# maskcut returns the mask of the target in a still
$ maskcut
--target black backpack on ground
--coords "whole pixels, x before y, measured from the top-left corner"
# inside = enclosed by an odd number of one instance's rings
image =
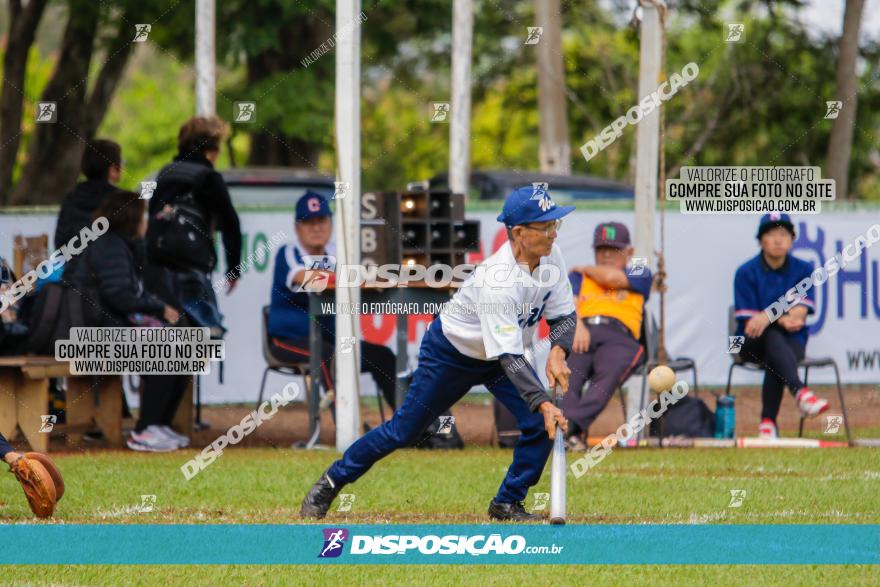
[[[179,161],[164,167],[157,176],[157,187],[152,198],[160,198],[160,209],[150,214],[147,236],[147,254],[150,263],[181,270],[196,270],[206,274],[216,265],[216,253],[214,243],[214,230],[210,212],[204,209],[195,198],[195,193],[200,190],[213,168],[187,161]],[[171,207],[170,211],[163,210],[166,205]]]
[[[659,436],[662,430],[662,436],[681,436],[693,438],[714,437],[714,413],[703,401],[698,398],[687,395],[678,400],[675,404],[670,404],[664,414],[659,418],[651,421],[650,430],[652,436]],[[657,425],[662,422],[662,427]]]
[[[27,349],[30,354],[55,356],[55,340],[69,340],[71,328],[101,326],[104,322],[104,312],[98,304],[98,293],[87,288],[77,287],[69,287],[57,282],[51,282],[43,285],[33,300],[29,317],[29,336]]]

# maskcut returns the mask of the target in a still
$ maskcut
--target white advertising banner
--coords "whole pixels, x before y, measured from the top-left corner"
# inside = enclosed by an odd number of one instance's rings
[[[731,358],[727,351],[728,309],[733,301],[733,276],[738,265],[758,253],[756,234],[758,215],[681,215],[673,212],[666,217],[666,259],[667,277],[666,312],[667,348],[671,356],[690,356],[698,363],[700,384],[724,384]],[[223,386],[214,372],[203,377],[203,398],[206,403],[255,401],[264,366],[261,349],[261,307],[269,303],[275,250],[271,239],[281,231],[293,237],[292,213],[243,213],[241,217],[244,236],[242,258],[254,259],[231,296],[222,291],[217,296],[228,328]],[[807,349],[808,356],[830,356],[837,361],[844,383],[871,383],[880,381],[880,270],[880,242],[864,250],[860,256],[817,289],[818,312],[809,318],[811,336]],[[880,220],[872,214],[853,212],[794,217],[797,231],[794,254],[819,266]],[[633,213],[576,211],[566,218],[558,240],[568,266],[593,263],[591,240],[596,223],[616,220],[632,227]],[[0,254],[11,262],[14,235],[35,236],[54,233],[54,215],[4,215],[0,217]],[[395,316],[362,316],[361,328],[364,339],[395,347],[396,322]],[[477,212],[467,216],[481,221],[483,255],[488,255],[505,241],[506,236],[494,213]],[[431,316],[409,316],[409,359],[414,367],[418,345]],[[811,372],[810,382],[826,383],[833,381],[832,369]],[[735,385],[760,382],[760,375],[737,371]],[[288,382],[275,375],[270,375],[269,391]],[[362,392],[371,393],[375,390],[368,375],[363,378]],[[211,282],[221,278],[227,268],[223,259]],[[651,305],[656,316],[657,308],[655,293]],[[260,253],[263,248],[271,249],[268,255]]]

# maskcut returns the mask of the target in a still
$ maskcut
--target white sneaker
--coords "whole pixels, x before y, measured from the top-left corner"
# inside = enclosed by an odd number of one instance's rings
[[[764,439],[774,439],[778,438],[778,430],[775,423],[769,419],[763,419],[759,427],[758,437]]]
[[[802,415],[807,418],[813,417],[822,413],[828,409],[829,405],[827,400],[817,397],[810,389],[805,387],[800,390],[796,396],[797,405]]]
[[[173,441],[158,430],[156,426],[149,426],[141,432],[132,431],[130,436],[126,443],[129,448],[136,451],[147,452],[170,452],[175,450],[180,447],[177,442]]]
[[[190,446],[190,438],[180,434],[175,431],[169,426],[155,426],[159,432],[164,434],[168,438],[174,441],[178,444],[180,448],[184,448]]]

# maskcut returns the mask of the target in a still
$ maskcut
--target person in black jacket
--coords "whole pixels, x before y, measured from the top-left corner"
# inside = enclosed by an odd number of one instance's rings
[[[106,195],[119,189],[114,185],[120,180],[122,169],[122,154],[120,144],[104,138],[86,142],[81,161],[81,171],[86,179],[76,184],[72,191],[67,194],[62,201],[54,234],[54,246],[56,250],[69,243],[74,236],[79,236],[83,228],[91,224],[93,213]],[[61,267],[57,268],[45,281],[56,281],[68,267],[73,268],[80,260],[80,256],[73,256]],[[27,315],[33,296],[27,296],[22,302],[23,315]],[[50,382],[53,393],[57,393],[58,380],[53,378]],[[124,414],[128,414],[128,405],[124,403]],[[92,433],[88,433],[85,438],[93,438]]]
[[[176,324],[180,318],[178,310],[167,304],[145,289],[142,279],[143,259],[139,259],[137,242],[146,234],[145,201],[135,193],[119,190],[105,196],[94,213],[94,218],[105,217],[109,223],[108,232],[89,245],[82,257],[82,262],[65,270],[63,281],[75,289],[80,285],[84,291],[97,291],[100,305],[105,315],[104,326],[161,326],[165,324]],[[187,384],[187,375],[144,375],[144,388],[138,422],[127,443],[132,450],[156,452],[166,452],[188,445],[190,440],[172,430],[170,424]]]
[[[56,226],[54,237],[54,246],[56,250],[69,242],[71,238],[79,234],[81,229],[90,224],[94,211],[106,195],[117,190],[114,184],[118,182],[121,175],[122,159],[120,145],[110,140],[98,139],[87,143],[81,162],[81,169],[87,180],[78,183],[63,199]]]
[[[156,175],[157,184],[149,203],[150,222],[147,236],[149,263],[147,283],[166,302],[179,304],[195,325],[211,328],[212,336],[218,338],[225,332],[215,295],[208,276],[217,264],[214,254],[214,231],[221,231],[227,267],[227,293],[231,293],[240,277],[241,249],[242,240],[239,219],[221,174],[213,168],[228,130],[226,123],[215,117],[194,117],[181,126],[178,137],[178,155]],[[195,221],[187,216],[185,244],[161,250],[162,219],[173,217],[175,207],[184,204],[201,218]]]
[[[25,303],[21,301],[8,304],[0,314],[0,356],[26,354],[29,333],[26,316],[22,316],[26,312]],[[19,280],[4,258],[0,256],[0,295],[5,295],[11,286]]]
[[[142,260],[137,259],[136,241],[143,237],[145,219],[143,215],[144,202],[133,193],[134,201],[126,207],[120,207],[130,193],[118,190],[107,195],[95,211],[95,218],[106,217],[109,222],[108,232],[89,245],[82,257],[83,262],[75,266],[67,265],[63,278],[75,286],[79,284],[97,290],[104,317],[102,326],[131,326],[130,317],[138,314],[152,316],[158,319],[164,317],[170,322],[174,316],[173,309],[145,290],[140,276]]]

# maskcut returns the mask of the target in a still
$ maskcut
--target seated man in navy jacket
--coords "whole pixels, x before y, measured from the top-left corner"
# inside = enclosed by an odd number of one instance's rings
[[[793,300],[797,303],[774,322],[765,310],[804,278],[809,278],[813,270],[813,264],[790,255],[795,236],[794,226],[787,214],[773,213],[762,216],[757,235],[761,249],[760,253],[739,267],[736,273],[734,283],[735,316],[737,320],[737,336],[746,336],[739,354],[745,361],[760,364],[765,370],[762,392],[762,410],[759,436],[763,438],[778,438],[776,421],[785,387],[794,395],[801,414],[807,417],[817,416],[828,409],[828,402],[818,397],[804,385],[798,374],[798,361],[803,360],[809,334],[806,319],[807,314],[815,313],[815,290],[811,287],[803,297]]]
[[[310,320],[308,294],[301,287],[308,270],[325,269],[335,271],[335,247],[330,241],[332,230],[332,215],[327,198],[309,190],[297,201],[295,216],[295,240],[281,248],[276,255],[268,327],[273,355],[284,361],[307,363],[310,356],[308,340]],[[393,352],[386,346],[361,341],[361,371],[370,373],[390,406],[395,406],[396,358]],[[335,353],[335,316],[328,315],[317,318],[324,340],[321,364],[324,386],[330,399],[334,397],[333,364]]]

